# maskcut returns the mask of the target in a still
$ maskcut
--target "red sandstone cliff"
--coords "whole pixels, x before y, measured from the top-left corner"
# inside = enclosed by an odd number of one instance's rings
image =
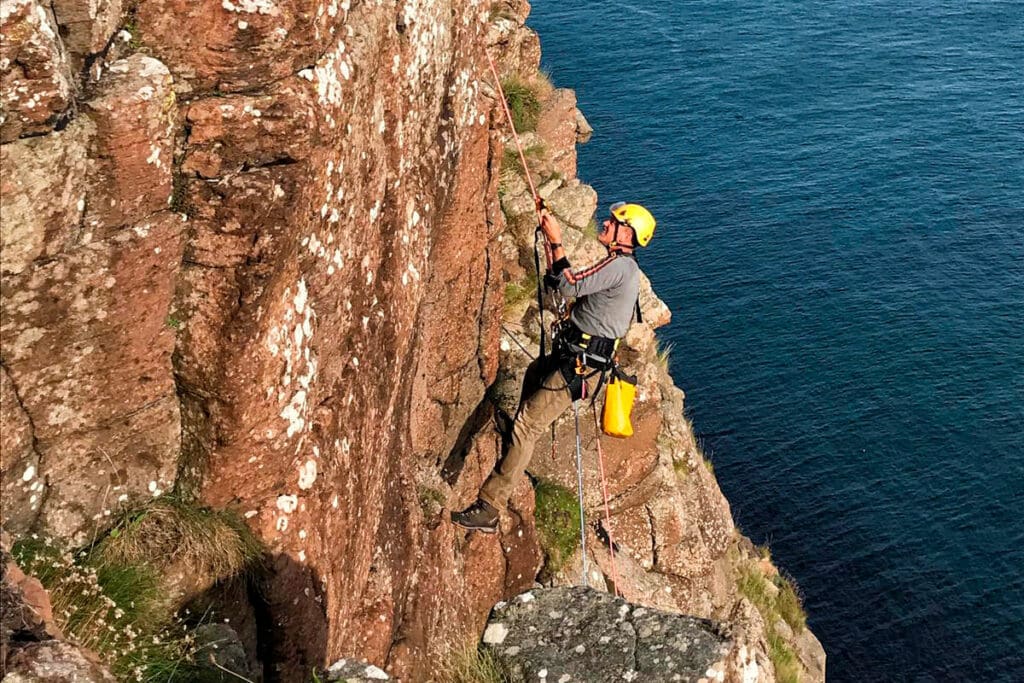
[[[527,234],[504,219],[530,211],[522,180],[500,174],[505,128],[486,69],[485,48],[499,59],[503,73],[534,77],[540,42],[524,24],[525,2],[290,0],[148,0],[144,3],[2,0],[1,25],[2,282],[3,526],[16,537],[40,529],[80,544],[115,510],[172,490],[242,514],[270,550],[271,570],[253,611],[274,636],[261,642],[267,680],[297,680],[312,668],[346,655],[366,658],[405,680],[426,680],[438,652],[479,636],[493,603],[533,586],[541,561],[529,482],[521,485],[498,537],[462,533],[446,522],[446,510],[469,502],[499,453],[488,398],[524,364],[500,324],[536,320],[536,313],[503,310],[505,282],[521,274]],[[736,590],[736,566],[750,556],[682,415],[682,394],[655,361],[653,326],[636,326],[626,356],[643,378],[635,440],[606,444],[613,509],[612,532],[623,545],[621,586],[631,600],[734,621],[763,659],[762,679],[771,680],[762,623]],[[536,135],[545,142],[548,202],[570,227],[584,228],[596,205],[594,192],[574,179],[578,113],[571,90],[548,94]],[[535,473],[559,481],[572,477],[568,460],[540,460]],[[667,310],[648,290],[644,310],[655,326],[667,320]],[[440,469],[453,459],[461,464],[458,477],[444,482]],[[596,536],[591,541],[600,573],[610,569]],[[585,260],[587,246],[574,234],[573,251]],[[589,482],[596,482],[596,461],[587,460]],[[564,425],[558,442],[572,443]],[[596,487],[587,502],[599,508]]]

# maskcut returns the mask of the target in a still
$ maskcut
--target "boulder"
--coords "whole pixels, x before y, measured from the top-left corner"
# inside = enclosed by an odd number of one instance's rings
[[[41,512],[52,532],[62,538],[80,540],[93,519],[107,514],[121,502],[170,490],[175,474],[180,425],[175,385],[169,367],[175,332],[167,317],[182,252],[181,217],[166,211],[107,240],[94,242],[6,279],[3,293],[2,350],[5,370],[22,412],[11,410],[11,424],[29,422],[38,464],[3,470],[4,491],[17,493],[4,501],[15,509]],[[6,433],[9,417],[5,409],[3,424]]]
[[[79,0],[53,0],[53,10],[60,29],[64,45],[68,52],[74,73],[81,73],[87,57],[103,52],[121,22],[123,5],[122,0],[92,0],[86,3]]]
[[[603,592],[581,587],[565,587],[549,589],[537,589],[520,595],[508,602],[496,605],[483,636],[483,643],[506,669],[513,683],[532,681],[586,681],[590,683],[618,683],[622,681],[679,681],[716,680],[723,681],[758,680],[759,666],[722,625],[710,621],[638,606]]]
[[[370,683],[383,680],[391,680],[387,673],[380,668],[363,660],[347,659],[340,659],[332,664],[326,671],[324,680],[339,683]]]
[[[573,186],[562,187],[553,191],[547,199],[547,204],[550,210],[560,219],[570,226],[582,230],[587,227],[594,215],[597,208],[597,193],[591,186],[584,184]]]

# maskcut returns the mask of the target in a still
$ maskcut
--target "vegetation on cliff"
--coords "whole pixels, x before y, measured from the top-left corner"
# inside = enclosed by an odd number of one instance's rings
[[[189,582],[212,583],[237,576],[256,566],[262,551],[259,543],[243,523],[229,513],[188,505],[170,497],[161,497],[139,508],[123,512],[107,532],[82,549],[69,550],[59,540],[34,534],[16,541],[11,553],[23,570],[37,577],[49,592],[56,624],[75,643],[97,653],[122,680],[159,681],[188,681],[221,680],[221,674],[195,659],[198,651],[195,631],[206,619],[181,608],[182,592],[174,586],[182,580],[172,574],[186,575]]]

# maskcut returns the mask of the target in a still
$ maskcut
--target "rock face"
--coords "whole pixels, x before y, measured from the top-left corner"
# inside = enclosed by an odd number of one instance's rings
[[[250,610],[274,628],[258,642],[268,680],[296,680],[342,655],[356,656],[403,680],[427,680],[437,653],[478,638],[492,604],[532,586],[543,561],[528,480],[516,490],[498,536],[470,535],[449,525],[446,514],[471,502],[501,452],[491,401],[505,378],[517,378],[524,360],[508,343],[505,285],[532,265],[527,185],[501,174],[506,130],[490,84],[485,50],[497,59],[501,74],[536,78],[540,39],[523,24],[530,5],[522,1],[438,0],[149,0],[145,3],[3,0],[0,12],[0,196],[0,304],[0,372],[3,527],[14,536],[42,530],[75,544],[90,538],[117,509],[169,492],[243,514],[268,549],[268,572]],[[736,541],[728,506],[704,465],[682,413],[682,395],[654,361],[654,328],[670,317],[645,280],[641,301],[649,325],[635,327],[623,356],[642,374],[634,441],[605,444],[613,517],[590,528],[598,577],[616,575],[597,538],[610,530],[624,549],[620,585],[630,599],[723,619],[737,602],[728,556]],[[548,92],[535,136],[550,152],[538,164],[544,195],[565,221],[573,259],[580,263],[601,255],[584,233],[597,205],[596,192],[575,180],[575,143],[589,133],[571,90]],[[573,482],[566,460],[542,460],[533,474]],[[600,465],[588,454],[586,478],[595,483]],[[601,506],[596,486],[585,499],[591,512]],[[535,329],[537,316],[519,309],[519,320]],[[595,433],[587,427],[587,453],[594,454]],[[571,442],[562,423],[557,440]]]
[[[623,681],[737,681],[752,682],[768,679],[750,652],[719,626],[706,620],[631,605],[622,599],[592,589],[563,587],[530,591],[496,606],[482,639],[508,670],[513,683],[539,680],[608,683]]]

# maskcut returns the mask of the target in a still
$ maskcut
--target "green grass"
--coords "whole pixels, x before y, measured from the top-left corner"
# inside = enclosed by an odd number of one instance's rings
[[[537,86],[527,82],[517,77],[513,76],[502,81],[502,86],[515,128],[518,133],[535,131],[541,111],[541,105]]]
[[[163,576],[172,563],[190,573],[215,581],[235,576],[255,565],[263,550],[243,522],[227,512],[187,505],[171,497],[162,497],[120,515],[111,529],[93,544],[73,552],[54,540],[33,536],[20,539],[12,546],[12,555],[25,572],[38,578],[49,592],[56,624],[75,642],[99,655],[120,680],[163,681],[187,681],[222,680],[221,674],[197,665],[192,656],[195,650],[193,628],[199,624],[187,623],[176,613]]]
[[[498,662],[492,653],[479,647],[475,643],[461,647],[453,647],[443,657],[437,672],[444,683],[508,683],[510,679],[503,668]]]
[[[165,320],[165,324],[170,328],[176,330],[180,330],[182,326],[182,321],[172,315],[168,315]]]
[[[769,656],[775,668],[777,683],[798,683],[801,666],[796,655],[780,636],[773,633],[768,636],[769,648]]]
[[[580,542],[580,518],[579,503],[576,493],[551,481],[539,479],[535,487],[536,506],[535,518],[541,546],[546,558],[544,571],[549,574],[557,573],[572,556]]]
[[[739,590],[759,611],[765,622],[767,639],[769,643],[769,654],[776,669],[776,680],[782,683],[797,683],[801,666],[795,654],[782,637],[777,633],[775,624],[781,619],[796,633],[802,632],[806,626],[806,614],[803,609],[797,590],[793,582],[780,574],[770,578],[765,576],[755,563],[750,563],[741,570],[737,585]],[[779,590],[775,591],[768,588],[769,582]]]

